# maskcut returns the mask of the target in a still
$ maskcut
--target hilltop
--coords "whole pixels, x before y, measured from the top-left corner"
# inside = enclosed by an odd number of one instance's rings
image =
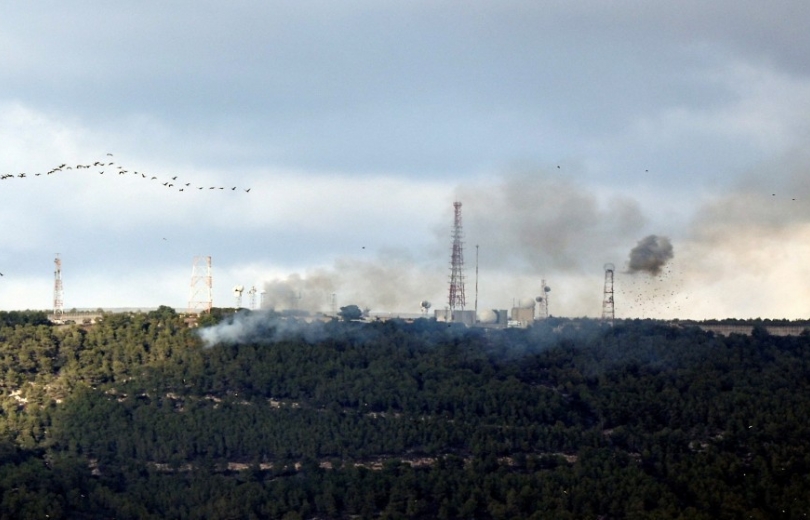
[[[0,404],[0,511],[3,518],[262,518],[666,518],[799,517],[810,509],[810,431],[805,419],[810,411],[810,335],[776,336],[761,322],[750,322],[752,334],[719,335],[690,323],[670,324],[649,320],[620,322],[611,327],[594,320],[549,319],[525,329],[472,329],[431,320],[309,323],[265,314],[217,312],[191,329],[172,308],[162,307],[149,312],[110,314],[94,326],[53,326],[37,311],[0,314]],[[200,337],[200,330],[220,331],[209,345]]]

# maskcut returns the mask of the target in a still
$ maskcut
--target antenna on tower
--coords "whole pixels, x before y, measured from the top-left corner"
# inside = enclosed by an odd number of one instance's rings
[[[238,285],[233,287],[233,292],[235,299],[235,307],[238,311],[242,306],[242,294],[244,290],[244,286]]]
[[[537,320],[549,318],[549,295],[551,288],[547,284],[545,279],[542,279],[541,282],[542,291],[542,295],[535,298],[535,300],[538,304],[538,313],[536,318]]]
[[[475,299],[474,310],[475,320],[477,323],[478,317],[478,286],[479,264],[479,246],[480,245],[476,244],[476,253],[475,276]]]
[[[250,308],[251,310],[255,310],[256,299],[255,295],[256,297],[257,290],[255,286],[252,286],[250,290],[248,292],[250,300]]]
[[[61,272],[61,260],[58,253],[56,253],[54,279],[54,305],[53,314],[55,320],[60,320],[64,313],[63,290]]]
[[[614,309],[614,273],[615,267],[611,262],[604,265],[605,274],[602,310],[602,321],[607,322],[612,326],[614,323],[615,314]]]
[[[212,261],[211,256],[194,256],[193,263],[189,304],[189,311],[196,310],[210,313],[212,308]]]
[[[463,310],[465,305],[465,298],[463,268],[464,261],[463,254],[461,207],[461,202],[456,201],[454,204],[454,223],[452,231],[452,235],[453,241],[451,259],[451,272],[448,301],[451,321],[454,310]]]

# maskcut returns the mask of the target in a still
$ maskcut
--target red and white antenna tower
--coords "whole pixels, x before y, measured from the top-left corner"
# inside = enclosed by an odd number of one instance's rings
[[[212,306],[212,261],[211,256],[195,256],[193,260],[193,264],[190,288],[189,311],[197,310],[210,313]]]
[[[449,308],[451,315],[454,310],[463,310],[465,305],[465,297],[463,267],[464,262],[463,257],[463,253],[461,207],[461,202],[454,202],[454,223],[452,233],[453,241],[451,259],[451,271],[449,291]]]
[[[54,262],[55,262],[54,283],[54,305],[53,314],[55,319],[60,319],[64,313],[63,290],[61,272],[61,260],[57,252]]]
[[[604,265],[605,274],[603,298],[602,311],[602,320],[607,322],[611,325],[613,325],[615,316],[614,309],[614,273],[615,267],[611,262]]]

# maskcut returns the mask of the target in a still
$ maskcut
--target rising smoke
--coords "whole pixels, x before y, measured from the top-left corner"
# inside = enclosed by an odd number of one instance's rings
[[[473,308],[475,244],[480,244],[482,304],[495,308],[509,308],[516,297],[527,301],[529,307],[540,289],[540,277],[553,273],[555,281],[572,280],[588,272],[598,273],[605,260],[623,254],[620,245],[638,234],[644,225],[645,219],[637,202],[629,197],[602,197],[569,177],[563,178],[556,172],[532,170],[508,173],[459,187],[448,201],[445,215],[437,215],[433,243],[422,252],[412,253],[399,250],[384,250],[376,259],[340,258],[331,266],[265,282],[264,308],[279,311],[295,309],[331,313],[333,293],[336,308],[350,304],[376,311],[420,312],[419,302],[428,299],[436,310],[446,307],[451,246],[450,233],[453,213],[452,200],[461,200],[465,247],[466,307]],[[593,298],[593,284],[599,280],[568,283],[556,302],[556,313],[572,315],[598,314],[598,299]]]
[[[324,339],[327,334],[324,329],[323,324],[319,322],[309,323],[301,322],[291,319],[281,319],[273,313],[265,311],[251,312],[242,311],[232,315],[216,325],[197,329],[197,334],[203,342],[205,348],[210,348],[218,344],[241,344],[255,342],[269,342],[278,341],[295,337],[302,338],[311,344]]]
[[[665,264],[674,257],[673,247],[669,239],[665,237],[654,235],[649,235],[638,242],[636,246],[630,251],[627,272],[632,274],[644,272],[654,276],[658,275]]]
[[[430,258],[418,260],[404,251],[386,250],[373,259],[339,258],[332,267],[309,270],[305,275],[294,274],[285,278],[278,278],[265,283],[264,288],[266,292],[263,307],[274,311],[300,310],[315,313],[330,313],[346,305],[356,305],[363,309],[419,313],[421,309],[420,303],[426,299],[436,302],[445,289],[445,278],[442,266],[433,264]]]
[[[618,196],[602,197],[595,191],[579,183],[571,177],[537,170],[512,172],[496,178],[492,181],[466,185],[458,188],[456,198],[463,201],[465,235],[481,242],[481,248],[486,247],[489,266],[500,268],[512,268],[535,275],[543,275],[553,271],[578,272],[602,265],[606,258],[619,251],[616,245],[640,232],[646,220],[638,203],[631,198]]]

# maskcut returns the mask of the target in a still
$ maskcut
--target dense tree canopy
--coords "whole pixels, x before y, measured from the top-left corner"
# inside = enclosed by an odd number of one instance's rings
[[[752,335],[719,336],[690,325],[628,320],[610,327],[593,320],[546,319],[527,329],[471,329],[430,320],[308,323],[292,318],[246,313],[226,323],[223,309],[201,321],[208,326],[232,327],[224,340],[206,348],[197,333],[172,308],[162,307],[150,313],[106,314],[100,324],[51,327],[39,312],[0,313],[0,518],[163,518],[437,518],[804,518],[810,507],[810,335],[772,337],[762,323],[752,323]]]

